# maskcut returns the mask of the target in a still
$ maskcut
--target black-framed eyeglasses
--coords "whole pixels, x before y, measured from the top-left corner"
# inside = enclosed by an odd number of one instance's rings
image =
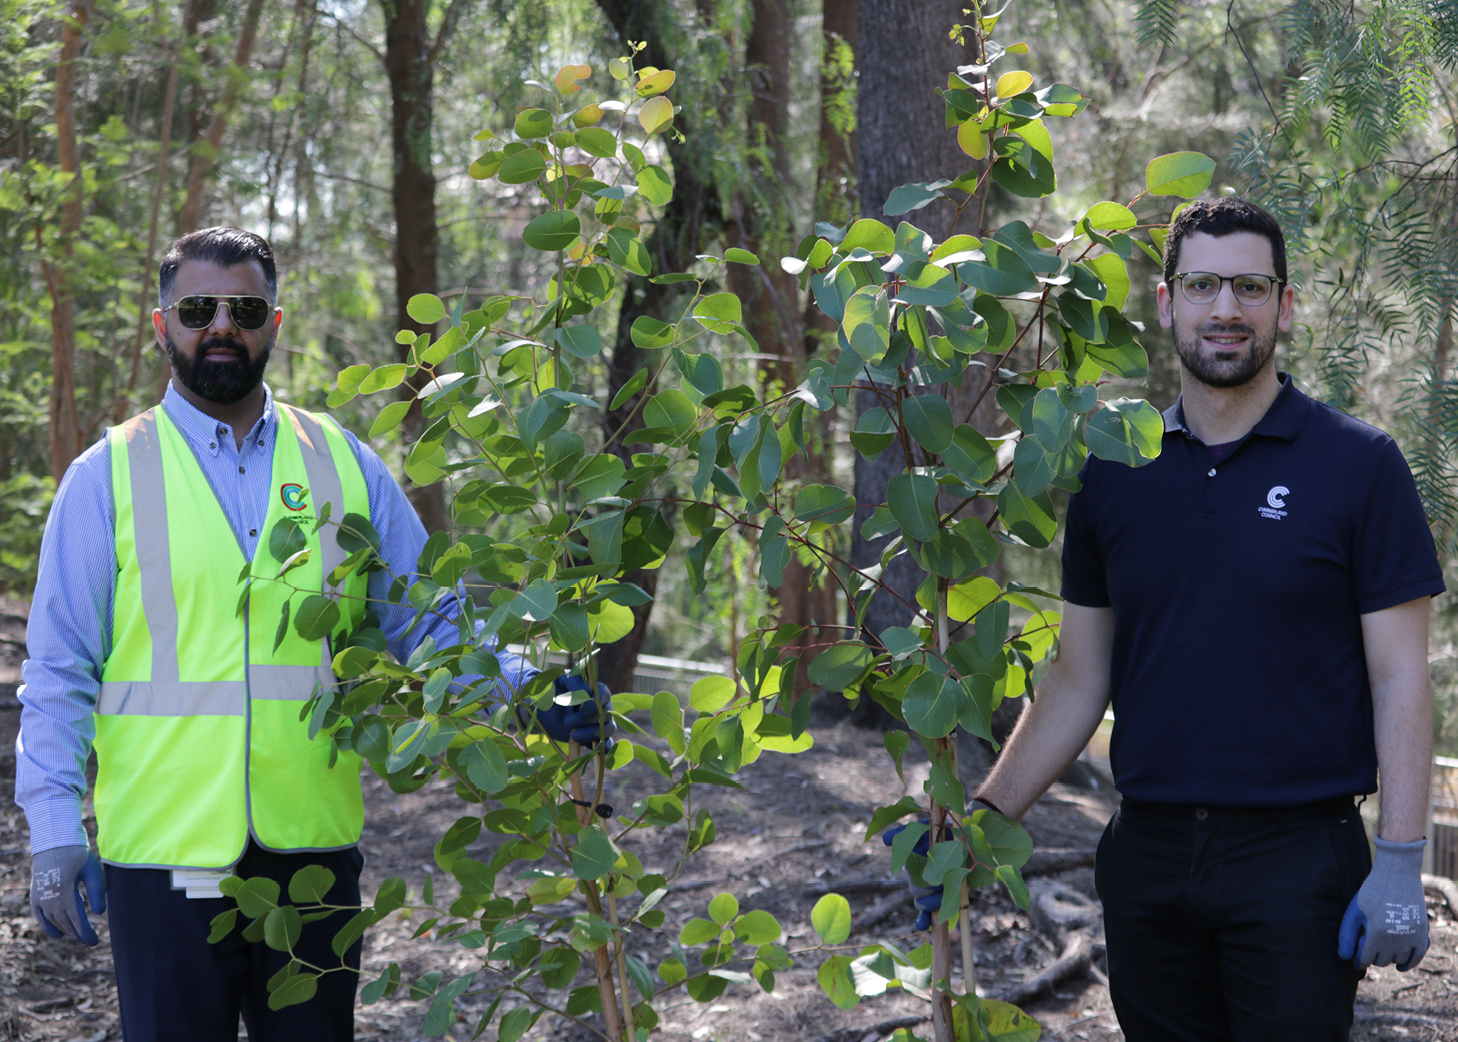
[[[184,296],[161,311],[176,310],[179,321],[186,329],[206,329],[214,321],[219,305],[227,305],[233,322],[238,328],[251,331],[263,328],[274,308],[266,298],[254,295],[199,295]]]
[[[1274,288],[1278,285],[1284,287],[1286,282],[1269,275],[1250,273],[1231,276],[1222,276],[1206,272],[1186,272],[1175,275],[1186,301],[1198,305],[1208,305],[1216,300],[1225,282],[1229,282],[1236,300],[1240,305],[1253,307],[1262,305],[1268,301]]]

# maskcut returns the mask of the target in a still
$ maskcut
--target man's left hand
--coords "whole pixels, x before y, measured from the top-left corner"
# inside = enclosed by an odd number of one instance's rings
[[[1348,907],[1340,928],[1338,953],[1341,958],[1350,959],[1360,971],[1371,965],[1384,966],[1393,963],[1400,972],[1410,970],[1420,962],[1429,947],[1428,919],[1421,877],[1423,850],[1426,840],[1403,843],[1390,842],[1379,837],[1375,840],[1376,854],[1370,874]]]
[[[536,714],[539,727],[550,737],[559,742],[573,741],[585,746],[591,746],[613,734],[616,728],[610,717],[611,693],[605,684],[598,682],[596,698],[590,698],[576,705],[563,705],[555,702],[545,709],[538,709]],[[556,678],[555,689],[557,694],[589,690],[587,683],[580,675]]]

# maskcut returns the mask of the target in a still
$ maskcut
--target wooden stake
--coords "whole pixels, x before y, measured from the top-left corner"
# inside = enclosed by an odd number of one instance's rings
[[[605,944],[594,950],[594,963],[608,1042],[624,1042],[616,992],[614,987],[612,967],[607,945]],[[587,902],[590,912],[599,918],[603,918],[603,910],[597,886],[594,881],[587,881],[585,886]],[[585,802],[585,794],[579,771],[570,776],[569,785],[574,799]],[[582,806],[580,801],[576,806],[580,824],[584,826],[591,824],[594,815],[592,806]],[[580,745],[572,741],[569,745],[569,760],[576,760],[581,752]]]

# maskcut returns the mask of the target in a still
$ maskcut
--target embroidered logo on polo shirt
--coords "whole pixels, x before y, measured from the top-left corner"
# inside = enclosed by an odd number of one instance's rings
[[[1286,486],[1278,485],[1271,488],[1266,497],[1267,506],[1260,507],[1259,512],[1264,517],[1275,520],[1279,520],[1287,515],[1287,511],[1283,509],[1286,505],[1286,501],[1283,497],[1290,495],[1290,490]]]

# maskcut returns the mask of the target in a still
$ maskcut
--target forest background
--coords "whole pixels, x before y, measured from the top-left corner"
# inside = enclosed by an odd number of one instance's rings
[[[757,351],[740,339],[711,338],[728,382],[794,383],[831,332],[780,263],[819,222],[875,216],[896,184],[956,177],[967,166],[935,92],[968,57],[952,28],[972,18],[959,0],[477,0],[308,3],[297,0],[0,0],[0,592],[28,596],[46,512],[59,475],[105,428],[157,401],[167,374],[150,332],[157,260],[175,235],[210,224],[234,223],[268,236],[278,257],[285,322],[267,378],[281,399],[322,410],[340,368],[396,360],[410,296],[539,295],[553,271],[519,237],[536,210],[527,191],[471,178],[481,130],[504,130],[560,66],[583,61],[598,69],[638,41],[650,63],[676,69],[677,135],[662,146],[676,189],[643,234],[662,271],[688,270],[700,254],[747,246],[766,263],[722,278],[742,299]],[[1454,576],[1458,406],[1452,356],[1452,314],[1458,289],[1458,9],[1443,0],[1337,3],[1326,0],[1063,0],[1011,4],[1002,15],[1001,38],[1028,41],[1027,67],[1040,82],[1067,81],[1092,99],[1087,115],[1056,135],[1064,214],[995,191],[989,205],[1043,228],[1074,220],[1099,199],[1129,200],[1144,189],[1143,158],[1175,151],[1201,151],[1219,163],[1211,190],[1247,194],[1278,213],[1290,241],[1299,312],[1280,362],[1310,392],[1396,435],[1414,468],[1448,575]],[[844,618],[833,588],[787,578],[777,594],[754,584],[756,545],[731,534],[696,595],[672,551],[630,638],[614,646],[604,674],[621,691],[639,653],[724,662],[763,614],[801,622]],[[1154,312],[1155,263],[1135,253],[1128,313],[1146,324],[1147,377],[1109,383],[1103,397],[1146,397],[1162,410],[1178,394],[1178,367]],[[636,365],[632,318],[667,311],[671,289],[632,279],[602,319],[608,350],[585,377],[603,388]],[[1439,753],[1458,756],[1458,613],[1445,597],[1437,606],[1432,655]],[[874,480],[850,451],[851,409],[822,422],[799,477],[862,489]],[[1014,546],[1002,555],[1003,578],[1056,590],[1057,555]],[[429,528],[455,527],[440,485],[410,491]],[[418,426],[414,417],[374,445],[398,472]],[[362,434],[374,420],[358,398],[334,414]],[[840,526],[855,561],[859,517]]]

